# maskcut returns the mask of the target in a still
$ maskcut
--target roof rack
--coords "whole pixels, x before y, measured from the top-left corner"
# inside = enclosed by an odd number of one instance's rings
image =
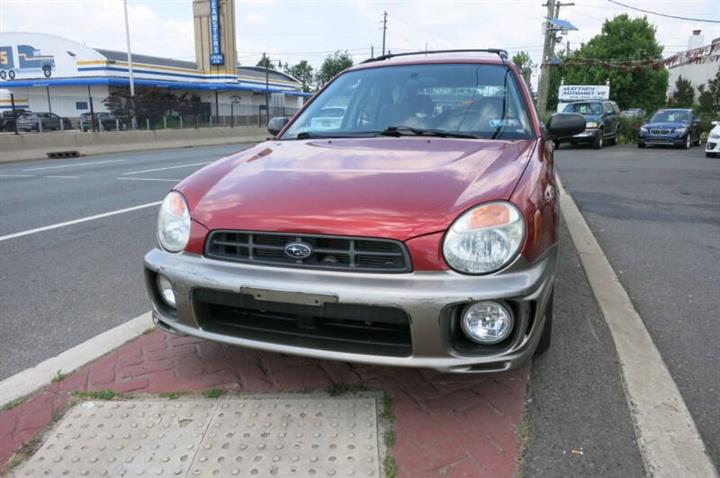
[[[468,53],[481,52],[495,54],[499,56],[504,64],[508,57],[508,51],[501,49],[450,49],[448,50],[437,50],[421,51],[397,53],[392,53],[368,59],[362,62],[362,64],[386,60],[392,58],[396,57],[420,55],[455,53]]]

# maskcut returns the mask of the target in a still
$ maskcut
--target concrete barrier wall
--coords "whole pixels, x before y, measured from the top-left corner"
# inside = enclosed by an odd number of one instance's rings
[[[68,151],[76,151],[81,155],[89,155],[106,153],[168,148],[243,143],[264,141],[270,135],[265,128],[238,128],[217,127],[213,128],[143,131],[100,132],[96,133],[76,131],[45,133],[29,133],[20,135],[6,134],[0,135],[0,163],[47,158],[48,153]]]

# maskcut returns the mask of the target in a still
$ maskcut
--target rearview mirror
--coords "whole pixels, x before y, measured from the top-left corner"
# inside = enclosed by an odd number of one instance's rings
[[[549,133],[552,138],[560,138],[572,136],[583,132],[586,128],[586,122],[583,115],[575,113],[556,113],[551,117],[546,126]]]
[[[268,129],[269,133],[275,136],[279,133],[289,120],[289,118],[285,117],[273,117],[268,123]]]

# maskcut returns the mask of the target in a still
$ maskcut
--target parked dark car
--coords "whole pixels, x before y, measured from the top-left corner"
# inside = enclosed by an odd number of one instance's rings
[[[645,118],[646,114],[645,110],[641,108],[630,108],[632,109],[623,110],[619,115],[623,118],[633,119],[640,118],[640,119]]]
[[[14,110],[4,111],[0,117],[0,131],[4,131],[11,132],[15,131],[15,126],[17,118],[22,115],[30,112],[29,110],[21,109],[16,109]]]
[[[680,147],[688,150],[692,145],[700,145],[702,131],[700,118],[694,115],[691,109],[661,109],[654,114],[650,121],[642,125],[639,131],[637,144],[639,148],[643,148],[649,145],[662,145]]]
[[[71,129],[72,126],[68,118],[63,118],[54,113],[40,112],[35,113],[29,112],[25,112],[16,119],[18,130],[25,131],[39,131],[41,123],[42,125],[42,130],[45,131],[65,129]]]
[[[583,132],[568,138],[562,138],[557,142],[569,142],[572,144],[591,143],[593,148],[600,149],[606,144],[617,144],[618,136],[620,109],[614,101],[604,100],[598,100],[596,101],[579,101],[570,103],[565,106],[563,112],[568,113],[577,113],[583,115],[586,121],[586,128]]]
[[[92,113],[83,113],[81,116],[80,129],[83,131],[97,130],[106,131],[113,131],[126,128],[126,122],[123,120],[108,112],[95,113],[95,128],[93,128]]]

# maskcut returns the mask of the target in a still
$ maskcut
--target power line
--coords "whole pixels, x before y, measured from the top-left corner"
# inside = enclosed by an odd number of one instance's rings
[[[616,0],[608,0],[608,2],[627,8],[633,10],[638,11],[649,14],[669,18],[689,21],[693,21],[711,23],[716,23],[720,24],[720,20],[702,19],[698,18],[686,17],[668,14],[652,11],[629,5],[620,2]]]

